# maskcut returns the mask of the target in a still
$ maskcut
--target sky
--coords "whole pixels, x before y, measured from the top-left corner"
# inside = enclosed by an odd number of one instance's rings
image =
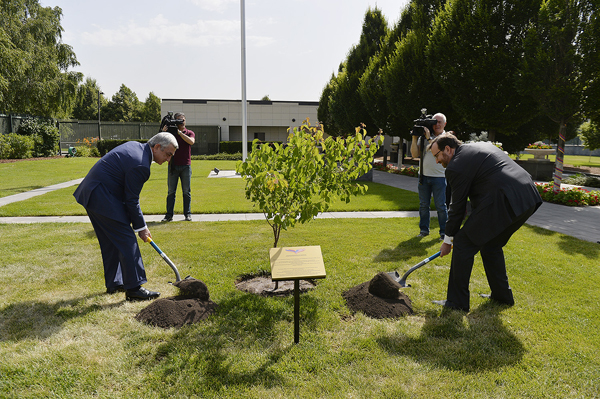
[[[60,7],[62,11],[63,43],[72,46],[80,65],[72,69],[96,81],[109,100],[124,84],[136,93],[140,101],[145,101],[151,91],[161,99],[219,99],[238,100],[242,97],[241,35],[241,13],[240,0],[122,0],[87,1],[83,0],[39,0],[43,7]],[[258,100],[266,96],[275,101],[318,101],[324,87],[352,47],[359,41],[365,14],[369,7],[381,10],[390,27],[396,23],[409,0],[245,0],[246,72],[246,96],[248,100]]]

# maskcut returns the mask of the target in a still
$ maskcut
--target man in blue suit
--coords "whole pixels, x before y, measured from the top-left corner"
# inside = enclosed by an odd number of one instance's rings
[[[150,176],[150,168],[152,161],[161,164],[170,160],[178,147],[176,139],[169,133],[158,133],[145,144],[133,141],[120,145],[101,158],[92,168],[73,194],[76,199],[86,210],[94,229],[100,245],[103,261],[107,293],[114,293],[118,291],[126,291],[126,300],[141,300],[158,298],[160,293],[147,290],[141,286],[147,282],[144,267],[135,232],[145,242],[151,235],[147,227],[139,203],[139,196],[143,186]]]
[[[503,249],[511,237],[539,207],[543,202],[530,175],[503,152],[491,143],[483,142],[464,144],[451,134],[443,133],[435,138],[428,147],[438,163],[445,167],[446,179],[451,188],[451,200],[444,241],[440,248],[441,256],[445,256],[452,251],[452,255],[446,301],[433,301],[448,308],[469,311],[469,283],[475,256],[479,251],[491,291],[490,299],[496,302],[510,306],[514,305],[514,298],[508,280]],[[463,225],[467,207],[467,199],[471,202],[471,213]]]

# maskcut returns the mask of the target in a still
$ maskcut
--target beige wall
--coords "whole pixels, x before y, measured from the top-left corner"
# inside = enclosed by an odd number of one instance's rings
[[[287,128],[300,126],[304,119],[309,118],[312,125],[316,125],[318,102],[271,101],[267,102],[257,101],[249,101],[247,108],[248,141],[253,141],[255,131],[265,133],[265,141],[285,141],[287,137]],[[196,100],[174,99],[163,99],[161,105],[161,115],[165,116],[168,111],[183,112],[186,116],[187,125],[200,125],[221,126],[221,141],[242,141],[242,101],[224,100]]]

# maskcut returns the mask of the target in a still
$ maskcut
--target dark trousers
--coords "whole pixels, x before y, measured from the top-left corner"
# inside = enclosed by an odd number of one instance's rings
[[[480,251],[485,272],[491,291],[491,299],[510,305],[514,305],[512,290],[509,286],[503,249],[511,237],[538,208],[534,207],[515,219],[510,225],[494,238],[482,245],[475,245],[461,229],[454,238],[450,271],[448,284],[447,299],[446,305],[468,311],[470,307],[470,298],[469,283],[474,261],[474,256]]]
[[[135,288],[147,282],[145,271],[135,233],[129,224],[119,221],[111,219],[88,210],[86,210],[96,234],[101,250],[104,268],[105,284],[107,288],[111,289],[121,285],[126,289]]]

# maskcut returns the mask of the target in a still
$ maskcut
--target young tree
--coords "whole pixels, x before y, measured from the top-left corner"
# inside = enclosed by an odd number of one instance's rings
[[[26,113],[51,117],[69,117],[74,100],[77,86],[83,77],[81,73],[69,71],[69,68],[79,65],[72,47],[62,42],[62,27],[59,23],[63,12],[59,7],[42,7],[37,0],[11,0],[0,2],[0,112],[11,113]]]
[[[299,128],[295,128],[289,136],[286,144],[262,144],[257,140],[253,141],[252,150],[245,162],[238,162],[237,171],[246,179],[246,197],[257,205],[263,212],[274,233],[274,247],[277,247],[281,231],[294,226],[297,222],[306,223],[321,213],[327,211],[332,202],[338,198],[348,203],[352,196],[366,192],[367,187],[353,181],[370,170],[373,156],[384,139],[378,135],[367,142],[365,138],[366,134],[364,127],[356,128],[356,133],[348,137],[329,137],[324,140],[322,126],[314,127],[307,121]]]

